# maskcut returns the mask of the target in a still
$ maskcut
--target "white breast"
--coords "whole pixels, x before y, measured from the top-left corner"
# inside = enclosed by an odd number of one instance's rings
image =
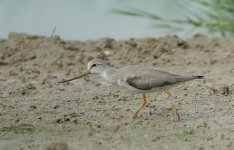
[[[107,71],[104,71],[101,75],[101,76],[105,81],[106,82],[110,84],[117,84],[117,81],[112,77],[114,76],[109,75]]]

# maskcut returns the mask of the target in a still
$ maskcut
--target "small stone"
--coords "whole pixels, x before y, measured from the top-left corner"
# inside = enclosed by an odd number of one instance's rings
[[[53,143],[49,145],[44,149],[47,150],[69,150],[68,144],[66,143]]]
[[[55,120],[55,124],[56,123],[60,124],[64,122],[63,119],[59,118]]]
[[[57,105],[53,106],[53,109],[56,109],[60,107],[60,105]]]
[[[32,109],[36,109],[37,107],[33,105],[30,105],[29,108]]]

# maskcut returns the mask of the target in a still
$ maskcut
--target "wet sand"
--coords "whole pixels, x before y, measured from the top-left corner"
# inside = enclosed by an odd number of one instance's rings
[[[96,41],[92,40],[83,42],[79,41],[66,41],[57,36],[49,37],[16,33],[10,33],[8,39],[0,39],[0,149],[9,149],[13,150],[24,149],[59,149],[63,150],[70,149],[126,149],[130,150],[155,149],[178,149],[182,150],[192,149],[196,150],[211,149],[234,149],[234,63],[234,37],[216,38],[209,38],[203,35],[196,35],[187,40],[183,40],[175,36],[168,36],[160,38],[147,37],[140,39],[132,39],[119,41],[109,38],[101,39]],[[106,50],[114,55],[107,57],[109,65],[118,68],[128,65],[139,64],[152,66],[164,70],[182,74],[204,75],[206,79],[202,81],[192,81],[173,89],[173,96],[178,108],[181,117],[181,121],[173,121],[170,102],[165,94],[161,92],[147,94],[148,103],[135,121],[129,121],[128,116],[134,112],[142,99],[142,95],[133,94],[114,87],[103,85],[98,76],[94,75],[60,85],[58,81],[77,76],[86,70],[88,61],[101,55]]]

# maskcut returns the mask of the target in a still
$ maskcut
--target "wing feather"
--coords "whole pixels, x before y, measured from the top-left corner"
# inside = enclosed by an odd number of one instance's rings
[[[128,84],[138,89],[145,90],[151,90],[153,88],[161,87],[174,84],[176,82],[172,80],[169,81],[168,79],[167,81],[161,80],[149,79],[145,79],[141,77],[134,77],[132,78],[128,78],[127,81]]]
[[[138,72],[134,71],[134,76],[129,76],[126,80],[126,81],[129,85],[138,89],[145,90],[150,90],[154,88],[156,88],[168,86],[176,84],[180,82],[184,82],[193,79],[191,76],[183,76],[177,75],[167,72],[159,70],[152,68],[148,68],[143,71],[141,70],[143,72]]]

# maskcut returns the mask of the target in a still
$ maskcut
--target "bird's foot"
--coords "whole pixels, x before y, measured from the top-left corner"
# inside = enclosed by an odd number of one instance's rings
[[[172,110],[174,115],[174,119],[175,121],[180,120],[180,116],[175,105],[174,104]]]
[[[128,119],[128,120],[132,121],[137,118],[137,114],[133,114],[129,116]]]

